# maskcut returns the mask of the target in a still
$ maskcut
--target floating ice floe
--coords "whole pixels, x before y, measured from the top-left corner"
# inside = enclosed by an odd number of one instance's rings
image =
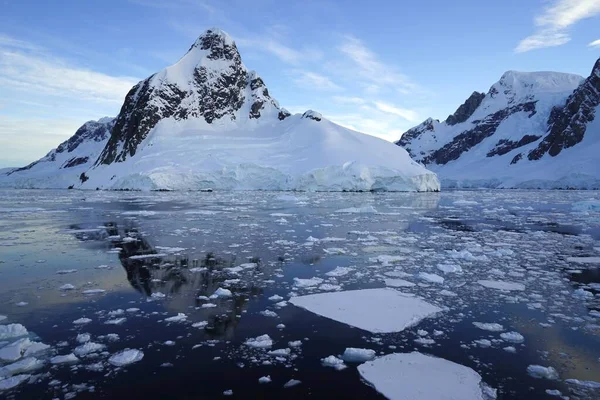
[[[525,340],[523,336],[520,333],[516,332],[504,332],[506,333],[501,333],[500,336],[503,340],[514,343],[521,343]]]
[[[0,391],[8,390],[16,387],[30,378],[32,376],[29,374],[20,374],[22,375],[17,375],[5,378],[0,378]]]
[[[346,208],[337,210],[336,213],[357,213],[361,214],[366,213],[370,214],[377,213],[377,211],[373,206],[369,205],[367,206]]]
[[[72,353],[65,355],[58,355],[50,359],[50,363],[53,364],[79,363],[79,358]]]
[[[552,367],[546,367],[539,365],[530,365],[526,368],[529,375],[535,378],[542,379],[556,380],[559,379],[558,372]]]
[[[106,292],[106,290],[102,289],[87,289],[89,290],[84,290],[82,293],[85,295],[90,295],[101,294]]]
[[[166,322],[185,322],[187,319],[187,315],[183,313],[179,313],[175,316],[169,317],[164,320]]]
[[[343,360],[336,357],[332,355],[322,359],[321,360],[322,365],[326,367],[331,367],[337,370],[341,370],[346,368],[346,365],[345,365]]]
[[[272,382],[270,375],[269,375],[259,378],[258,381],[259,383],[264,384]]]
[[[374,359],[376,354],[374,350],[369,349],[355,348],[346,348],[344,352],[341,357],[345,362],[365,362]]]
[[[86,324],[91,322],[93,321],[89,318],[88,318],[83,317],[73,321],[73,324],[77,325],[81,325]]]
[[[65,284],[61,286],[60,285],[59,290],[64,291],[74,290],[75,288],[75,286],[71,284]]]
[[[484,394],[482,388],[481,376],[477,372],[470,368],[447,360],[426,355],[416,352],[410,353],[399,353],[387,355],[362,364],[358,368],[360,375],[379,392],[389,399],[393,400],[418,399],[454,400],[484,400]]]
[[[224,298],[229,298],[233,296],[232,292],[230,290],[222,288],[218,288],[214,293],[213,296]]]
[[[289,388],[294,387],[302,383],[300,382],[302,381],[294,379],[290,379],[289,381],[285,383],[283,387],[285,388]]]
[[[498,290],[511,291],[524,291],[526,286],[520,283],[503,281],[487,280],[478,280],[477,283],[484,287]]]
[[[273,342],[269,335],[265,334],[254,338],[247,339],[245,343],[244,344],[250,347],[257,348],[268,348],[272,346]]]
[[[74,354],[78,356],[82,356],[101,351],[105,349],[106,347],[105,345],[93,342],[88,342],[84,344],[77,347],[73,350]]]
[[[567,262],[579,263],[584,264],[595,264],[600,263],[600,257],[567,257]]]
[[[340,267],[338,266],[333,270],[326,273],[325,275],[335,277],[339,277],[344,276],[351,272],[354,268],[346,267]]]
[[[0,340],[16,338],[28,335],[28,331],[23,325],[19,324],[10,324],[6,325],[0,325]]]
[[[442,311],[442,309],[417,297],[407,295],[392,289],[382,288],[384,289],[367,289],[339,292],[323,293],[290,298],[290,302],[295,305],[306,309],[321,316],[374,333],[383,333],[398,332],[417,324],[423,319]]]
[[[418,277],[419,279],[432,283],[444,284],[444,278],[436,274],[423,272],[419,272]]]
[[[323,279],[315,277],[311,278],[305,279],[298,278],[294,278],[294,286],[298,287],[299,288],[305,288],[314,287],[322,283]]]
[[[109,363],[115,366],[120,367],[124,366],[140,361],[144,357],[144,353],[142,351],[135,349],[126,349],[111,356],[108,360]]]
[[[402,279],[391,279],[389,278],[384,280],[386,286],[391,287],[399,288],[400,287],[412,287],[416,286],[416,284]]]
[[[504,330],[504,328],[501,324],[495,323],[491,323],[473,322],[473,325],[480,329],[493,332],[499,332]]]

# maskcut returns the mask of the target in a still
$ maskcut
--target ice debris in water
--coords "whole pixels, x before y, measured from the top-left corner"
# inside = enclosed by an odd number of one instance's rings
[[[489,280],[479,280],[476,282],[487,288],[506,291],[524,291],[526,286],[520,283],[512,282],[499,281]]]
[[[273,342],[271,338],[270,338],[268,334],[264,334],[255,338],[251,338],[246,340],[245,345],[255,348],[268,348],[272,346]]]
[[[75,288],[75,286],[71,284],[65,284],[61,286],[60,285],[59,290],[64,291],[74,290]]]
[[[525,340],[523,336],[520,333],[516,332],[504,332],[506,333],[501,333],[500,336],[503,340],[510,342],[517,343],[521,343]]]
[[[28,335],[28,331],[23,325],[19,324],[10,324],[6,325],[0,325],[0,340],[10,339],[12,338],[16,338]]]
[[[88,342],[75,348],[73,351],[77,356],[82,356],[104,350],[106,346],[105,345],[93,342]]]
[[[81,325],[86,324],[91,322],[93,321],[89,318],[88,318],[83,317],[73,321],[73,324],[77,325]]]
[[[165,318],[165,322],[185,322],[187,319],[187,315],[183,313],[179,313],[175,316]]]
[[[558,372],[552,367],[546,367],[539,365],[528,365],[527,370],[528,374],[535,378],[543,379],[542,378],[551,380],[555,380],[559,379]]]
[[[343,360],[336,357],[332,355],[328,356],[328,357],[321,359],[322,365],[326,367],[331,367],[337,370],[341,370],[346,368],[346,365],[345,365]]]
[[[268,376],[264,376],[258,379],[258,382],[262,384],[268,383],[272,382],[270,375],[266,375]]]
[[[60,364],[71,363],[75,363],[79,362],[79,358],[73,353],[69,353],[71,354],[63,355],[58,355],[51,358],[50,361],[51,364]]]
[[[115,366],[119,367],[124,366],[140,361],[144,357],[144,353],[137,349],[126,349],[111,356],[108,360],[109,363]]]
[[[355,348],[346,348],[344,352],[341,357],[345,362],[362,362],[369,361],[375,358],[376,354],[374,350],[369,349]]]
[[[501,324],[495,323],[491,323],[473,322],[473,325],[480,329],[493,332],[499,332],[504,330],[504,328]]]
[[[232,292],[230,290],[222,288],[218,288],[214,293],[213,296],[225,298],[228,298],[233,296]]]

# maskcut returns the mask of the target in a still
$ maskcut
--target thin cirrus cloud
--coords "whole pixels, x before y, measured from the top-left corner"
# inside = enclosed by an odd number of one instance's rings
[[[589,47],[600,47],[600,39],[593,41],[588,44]]]
[[[342,87],[336,84],[329,78],[325,76],[311,71],[299,70],[292,70],[291,74],[295,83],[301,87],[315,87],[321,90],[342,90]]]
[[[537,49],[559,46],[565,44],[571,40],[569,32],[569,28],[584,19],[590,18],[600,14],[600,1],[596,0],[555,0],[540,13],[535,17],[534,21],[536,28],[536,32],[520,41],[514,52],[521,53]]]

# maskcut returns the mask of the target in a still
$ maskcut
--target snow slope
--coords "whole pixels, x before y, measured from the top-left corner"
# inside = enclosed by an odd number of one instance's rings
[[[76,174],[57,171],[58,164],[40,164],[39,169],[19,172],[19,179],[0,176],[0,186],[65,187],[72,185],[85,189],[194,190],[207,189],[240,190],[300,190],[317,191],[366,190],[411,191],[438,191],[439,185],[436,175],[412,160],[406,151],[386,141],[341,127],[312,110],[292,116],[271,97],[263,81],[256,72],[247,70],[231,37],[221,30],[211,28],[198,38],[185,55],[176,63],[140,82],[128,93],[108,139],[99,153],[94,143],[94,158],[76,167]]]
[[[397,144],[407,149],[413,158],[437,173],[444,187],[560,188],[600,189],[600,163],[597,158],[600,151],[600,125],[597,117],[600,100],[600,59],[586,80],[576,75],[551,72],[507,72],[490,89],[480,103],[464,121],[456,124],[429,119],[404,134]]]
[[[79,177],[92,166],[109,139],[111,130],[114,125],[114,119],[106,117],[95,121],[89,121],[82,125],[71,138],[60,144],[57,148],[50,151],[45,157],[22,168],[16,168],[0,172],[0,187],[35,188],[66,188],[79,182]]]

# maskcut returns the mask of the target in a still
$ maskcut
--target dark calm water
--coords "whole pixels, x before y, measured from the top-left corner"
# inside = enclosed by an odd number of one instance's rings
[[[384,398],[362,381],[354,363],[341,371],[322,366],[321,359],[353,347],[374,349],[379,354],[416,351],[441,357],[475,369],[489,386],[498,389],[498,398],[551,398],[545,390],[557,390],[572,398],[600,398],[600,391],[565,382],[569,379],[600,382],[600,264],[575,262],[569,257],[600,257],[600,195],[594,192],[526,191],[480,191],[419,194],[285,193],[253,192],[225,193],[160,193],[0,190],[0,315],[8,316],[1,324],[18,323],[27,327],[31,338],[53,346],[48,352],[34,355],[45,364],[31,373],[31,380],[0,394],[4,398],[112,398],[178,399],[219,398],[229,389],[235,398]],[[396,334],[373,334],[319,316],[291,305],[275,306],[293,296],[328,291],[385,287],[385,279],[399,275],[417,286],[398,289],[444,308],[444,312]],[[91,341],[105,345],[104,351],[85,356],[75,365],[49,365],[49,357],[74,351],[80,333],[90,333]],[[245,340],[265,334],[273,338],[273,349],[289,348],[288,342],[300,340],[302,344],[280,359],[244,345]],[[142,350],[143,360],[118,369],[107,362],[109,356],[126,348]],[[506,332],[515,331],[524,337],[523,343],[507,343],[498,333],[478,329],[472,322],[500,323]],[[528,365],[553,366],[560,376],[555,381],[528,376]],[[501,291],[481,286],[478,280],[507,281],[524,284],[524,291]],[[293,278],[320,278],[330,286],[298,287]],[[419,271],[443,276],[444,284],[419,279]],[[233,298],[207,299],[220,287],[232,291]],[[337,267],[351,267],[351,273],[334,278],[325,274]],[[377,258],[382,255],[403,256],[402,260],[388,265]],[[437,265],[457,265],[463,272],[443,273]],[[187,317],[182,323],[164,321],[180,313]],[[301,385],[283,388],[289,379],[301,380]],[[427,346],[414,341],[421,337],[435,340]],[[259,385],[258,378],[269,375],[273,382]],[[93,320],[83,326],[72,322],[83,317]],[[74,285],[74,290],[58,290],[64,284]],[[126,317],[119,325],[105,322]],[[275,312],[276,316],[265,316],[264,310]],[[104,292],[84,294],[96,288]]]

